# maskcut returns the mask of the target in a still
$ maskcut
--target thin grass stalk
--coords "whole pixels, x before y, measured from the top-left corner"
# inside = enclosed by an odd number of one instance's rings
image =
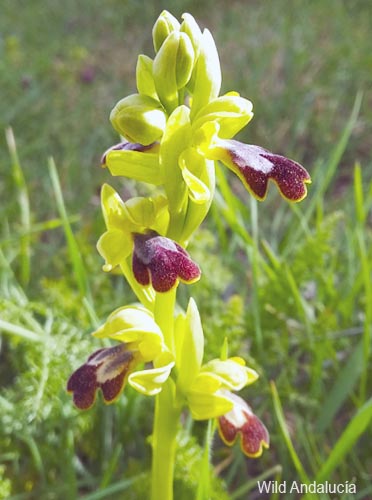
[[[30,259],[31,252],[30,249],[30,237],[31,217],[29,197],[26,181],[22,170],[17,151],[15,139],[12,128],[7,128],[5,132],[8,147],[11,159],[14,182],[18,190],[18,203],[20,211],[20,218],[22,233],[24,233],[20,237],[20,280],[23,285],[27,285],[30,279],[31,268]]]
[[[215,419],[208,421],[204,445],[203,454],[201,462],[200,473],[200,478],[197,491],[196,498],[195,500],[208,500],[211,495],[211,491],[210,476],[211,478],[210,463],[211,457],[212,445],[215,429]]]

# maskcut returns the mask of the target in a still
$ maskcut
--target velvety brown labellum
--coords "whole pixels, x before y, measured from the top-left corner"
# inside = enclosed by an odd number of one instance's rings
[[[67,391],[73,394],[73,399],[76,406],[81,409],[87,409],[91,407],[95,401],[97,390],[101,389],[105,402],[110,403],[114,401],[123,389],[127,376],[133,368],[134,357],[132,353],[126,349],[126,344],[120,344],[113,347],[100,349],[94,353],[88,358],[87,362],[77,369],[70,377],[67,384]]]
[[[199,279],[201,273],[199,267],[191,259],[186,251],[179,245],[171,239],[159,235],[154,231],[150,231],[145,234],[134,233],[134,250],[132,263],[134,276],[141,285],[146,286],[151,283],[156,292],[166,292],[172,289],[177,283],[180,280],[186,283],[192,283]]]
[[[230,160],[227,165],[239,176],[247,187],[258,199],[263,200],[267,194],[268,182],[271,179],[276,183],[282,195],[287,199],[291,201],[300,201],[307,195],[306,184],[311,182],[308,172],[298,163],[283,156],[272,153],[265,149],[258,146],[245,144],[234,140],[225,141]]]

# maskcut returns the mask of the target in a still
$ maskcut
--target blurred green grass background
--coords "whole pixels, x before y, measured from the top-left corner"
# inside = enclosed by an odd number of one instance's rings
[[[272,447],[260,460],[245,460],[235,448],[232,453],[216,439],[213,459],[221,478],[213,484],[213,498],[258,498],[255,478],[262,475],[288,481],[302,477],[339,482],[357,482],[358,498],[372,498],[370,440],[372,286],[371,281],[371,210],[372,54],[371,49],[372,7],[369,1],[355,0],[198,1],[104,1],[2,0],[0,22],[0,140],[0,348],[0,499],[146,498],[149,465],[152,401],[128,390],[113,408],[99,404],[88,413],[77,413],[63,389],[69,375],[97,345],[88,334],[112,309],[133,299],[122,278],[104,275],[94,244],[104,227],[99,207],[99,189],[102,182],[112,183],[127,197],[147,190],[127,180],[112,179],[98,166],[102,151],[118,140],[108,121],[109,112],[118,99],[135,90],[135,64],[138,53],[152,54],[151,26],[164,7],[178,17],[186,10],[212,32],[220,53],[224,91],[235,89],[254,103],[255,118],[239,138],[301,161],[313,176],[308,198],[300,205],[288,206],[272,188],[264,205],[253,202],[234,178],[219,173],[219,190],[210,216],[189,249],[201,266],[204,279],[181,293],[183,305],[189,292],[198,300],[208,341],[207,356],[217,356],[224,336],[228,335],[232,352],[249,358],[261,375],[260,381],[245,394],[271,431]],[[176,475],[176,499],[191,498],[196,485],[205,427],[201,424],[189,427],[180,440]],[[281,403],[269,385],[274,380]],[[17,149],[8,128],[12,127]]]

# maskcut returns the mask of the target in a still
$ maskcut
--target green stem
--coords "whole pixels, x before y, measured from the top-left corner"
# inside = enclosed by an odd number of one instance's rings
[[[175,385],[171,378],[164,385],[162,391],[156,396],[155,405],[155,411],[152,441],[153,454],[152,459],[152,483],[151,500],[173,500],[173,481],[176,446],[176,441],[178,425],[181,410],[175,407]],[[167,347],[174,353],[174,310],[176,294],[176,289],[169,292],[161,294],[156,294],[154,314],[156,322],[162,330]]]
[[[152,483],[151,500],[173,500],[173,481],[176,446],[176,441],[180,410],[174,407],[174,395],[175,389],[173,380],[169,379],[160,393],[156,396],[154,426],[152,442],[153,453],[152,460]]]
[[[174,311],[176,296],[176,292],[177,288],[175,288],[166,293],[157,293],[155,300],[154,316],[156,322],[161,329],[163,334],[165,343],[172,353],[174,353]]]

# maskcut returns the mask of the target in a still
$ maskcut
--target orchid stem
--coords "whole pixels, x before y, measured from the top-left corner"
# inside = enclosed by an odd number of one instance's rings
[[[180,415],[180,409],[175,407],[175,386],[171,377],[164,385],[162,391],[156,396],[155,403],[155,411],[152,441],[153,454],[152,459],[152,483],[151,500],[173,500],[173,482],[177,432]],[[156,293],[154,316],[157,323],[162,330],[165,342],[168,348],[174,353],[174,311],[176,295],[176,288],[166,293]]]
[[[162,331],[165,343],[171,352],[174,353],[175,346],[174,345],[174,311],[176,296],[176,287],[168,292],[164,293],[157,293],[155,300],[154,316],[156,322]]]
[[[163,387],[162,391],[156,396],[155,407],[154,428],[152,442],[153,453],[152,460],[152,485],[151,500],[173,500],[173,482],[177,431],[180,414],[180,410],[174,407],[174,382],[170,378]]]

